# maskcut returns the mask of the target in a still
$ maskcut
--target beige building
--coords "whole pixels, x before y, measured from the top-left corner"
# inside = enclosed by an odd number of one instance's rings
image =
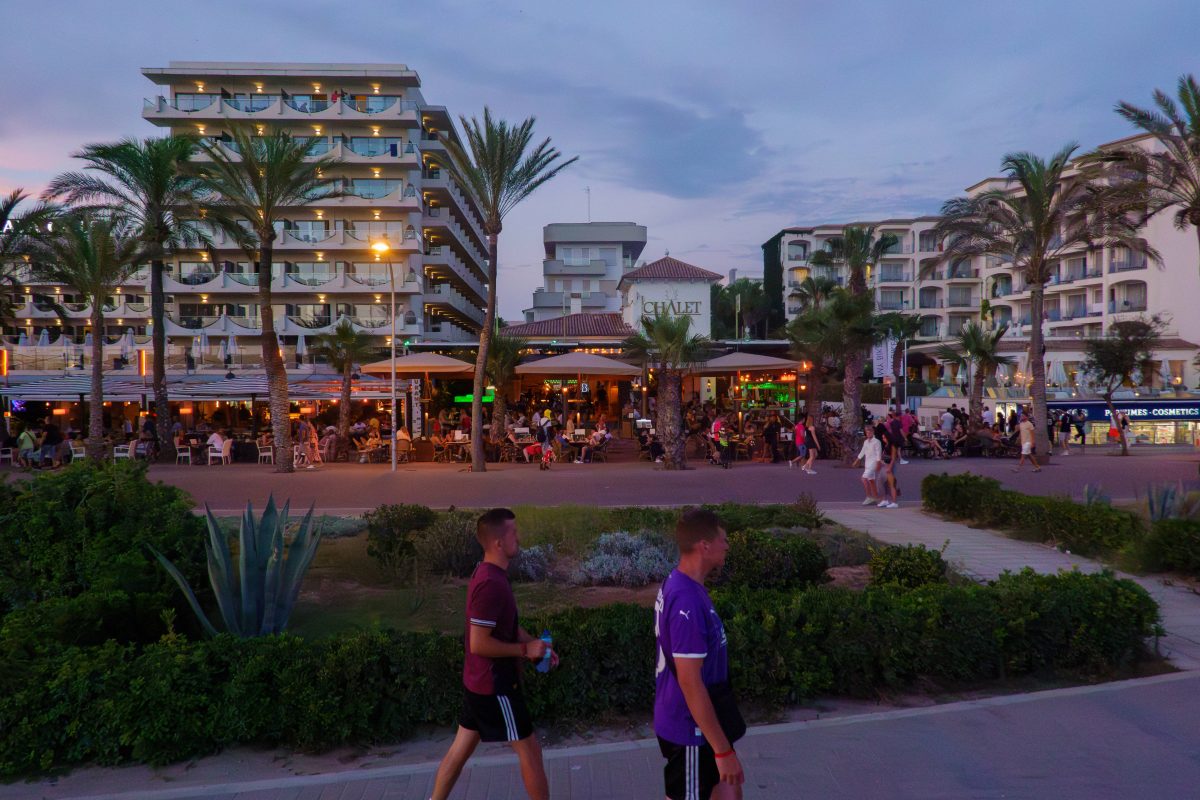
[[[477,340],[486,300],[486,245],[479,212],[472,199],[429,160],[443,148],[436,134],[456,136],[448,110],[425,102],[417,73],[401,64],[325,64],[222,62],[171,62],[167,67],[142,70],[156,92],[144,102],[142,117],[162,131],[195,133],[237,155],[228,132],[234,124],[250,125],[262,136],[281,129],[310,141],[312,158],[331,153],[339,159],[336,177],[343,195],[290,208],[278,230],[272,274],[276,319],[287,362],[301,361],[314,335],[329,331],[344,318],[386,347],[391,333],[390,303],[391,269],[395,270],[397,337],[412,342],[463,342]],[[189,356],[198,366],[228,363],[254,365],[260,361],[256,268],[225,234],[212,230],[213,247],[170,252],[165,281],[170,368],[182,367]],[[88,309],[60,285],[28,283],[16,331],[5,331],[31,348],[16,347],[17,368],[61,367],[71,346],[86,338]],[[136,344],[142,345],[150,324],[148,268],[144,268],[105,305],[109,340],[131,331]],[[71,318],[65,323],[58,321],[49,301],[60,301]],[[382,256],[371,247],[384,241],[390,249]]]
[[[1200,316],[1194,308],[1200,293],[1200,259],[1194,230],[1177,231],[1169,214],[1160,214],[1143,229],[1146,240],[1163,256],[1159,264],[1120,248],[1076,248],[1061,254],[1053,265],[1045,293],[1043,323],[1047,341],[1047,374],[1058,377],[1064,391],[1075,384],[1075,374],[1083,358],[1082,339],[1103,334],[1113,322],[1148,314],[1162,314],[1168,321],[1156,382],[1197,387],[1200,375],[1193,363],[1200,337]],[[781,232],[780,251],[784,277],[785,308],[789,321],[802,311],[801,282],[810,275],[828,277],[843,285],[848,277],[845,268],[811,266],[810,257],[847,226],[874,226],[877,235],[892,234],[899,240],[870,271],[868,283],[881,310],[909,313],[921,319],[919,339],[931,343],[954,337],[966,321],[980,321],[982,302],[986,299],[993,324],[1009,323],[1005,347],[1016,354],[1025,350],[1032,321],[1029,285],[1010,263],[990,256],[941,264],[941,246],[932,232],[938,217],[918,217],[787,228]],[[1003,178],[988,178],[968,188],[967,195],[1009,186]],[[913,371],[930,380],[936,373],[936,366],[913,367]],[[1145,136],[1121,141],[1156,148],[1157,143]],[[1023,357],[1017,371],[1023,379],[1030,368]]]

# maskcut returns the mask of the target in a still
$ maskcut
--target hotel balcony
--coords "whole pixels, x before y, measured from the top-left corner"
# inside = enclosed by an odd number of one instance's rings
[[[431,199],[438,201],[441,207],[452,206],[457,213],[457,217],[474,236],[476,245],[483,251],[487,251],[487,242],[477,205],[441,170],[426,169],[422,173],[421,180],[422,192],[427,202]]]
[[[608,298],[603,292],[579,292],[547,291],[544,287],[533,290],[533,304],[535,308],[565,309],[570,310],[572,296],[578,294],[580,297],[582,308],[586,311],[602,310],[607,306]]]
[[[389,122],[417,128],[420,103],[393,95],[372,95],[356,98],[343,98],[336,102],[304,95],[254,94],[235,97],[223,97],[217,94],[172,96],[158,96],[144,100],[143,118],[158,123],[195,122],[204,120],[291,121],[305,123],[320,120]]]
[[[271,285],[273,290],[287,293],[310,292],[315,288],[337,292],[341,290],[368,292],[378,292],[381,287],[390,287],[391,278],[387,263],[377,262],[356,263],[352,262],[278,262],[273,265]],[[226,262],[210,270],[203,269],[171,270],[164,275],[164,289],[167,294],[192,295],[244,295],[257,293],[260,275],[247,266]],[[396,292],[409,294],[418,293],[422,290],[418,278],[405,262],[396,264]]]
[[[487,286],[485,281],[481,279],[478,269],[469,267],[447,246],[435,246],[429,248],[424,258],[425,271],[433,277],[450,282],[460,291],[481,307],[487,303]]]
[[[592,276],[600,278],[606,275],[609,268],[604,260],[598,259],[585,260],[581,259],[564,260],[560,259],[547,259],[542,261],[544,275],[549,276],[553,275],[576,276]],[[793,282],[792,287],[799,287],[798,283]]]
[[[448,284],[441,284],[425,291],[424,298],[426,310],[435,309],[462,326],[477,330],[482,327],[484,320],[484,311],[470,302],[461,294]]]
[[[391,335],[389,309],[388,305],[370,306],[364,305],[356,308],[356,313],[337,316],[330,314],[288,314],[277,311],[275,318],[276,332],[281,335],[302,335],[309,337],[332,332],[343,318],[349,321],[356,331],[381,336]],[[202,330],[208,337],[229,335],[250,337],[262,335],[262,321],[260,316],[229,316],[223,313],[200,315],[181,315],[171,310],[166,317],[166,332],[168,336],[177,337],[197,336]],[[396,335],[420,335],[421,329],[416,313],[398,305]],[[379,308],[379,312],[366,313],[367,308]]]
[[[874,280],[878,283],[910,283],[912,280],[912,273],[904,271],[880,270]]]
[[[480,250],[461,226],[451,218],[449,214],[430,217],[426,215],[423,228],[424,239],[432,245],[450,246],[463,261],[472,264],[478,264],[481,271],[486,261],[486,253]]]

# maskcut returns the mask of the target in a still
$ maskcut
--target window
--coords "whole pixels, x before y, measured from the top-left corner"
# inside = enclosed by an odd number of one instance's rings
[[[601,247],[599,250],[599,258],[604,262],[607,267],[615,268],[617,264],[617,247]]]
[[[788,243],[787,250],[787,256],[788,260],[806,260],[808,256],[808,243],[803,241],[794,241]]]

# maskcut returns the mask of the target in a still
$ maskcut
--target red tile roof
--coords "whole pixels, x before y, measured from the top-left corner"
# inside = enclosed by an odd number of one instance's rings
[[[633,334],[633,330],[622,320],[620,313],[610,312],[608,313],[579,313],[553,319],[507,326],[500,331],[505,335],[526,338],[550,338],[567,339],[588,338],[623,339]]]
[[[717,281],[723,279],[720,274],[691,265],[674,258],[667,256],[656,261],[642,266],[624,274],[621,279],[621,283],[634,280],[684,280]]]

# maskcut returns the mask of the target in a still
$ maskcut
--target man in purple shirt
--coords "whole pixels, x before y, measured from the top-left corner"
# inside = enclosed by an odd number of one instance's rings
[[[744,773],[732,743],[745,733],[745,724],[737,708],[729,682],[726,637],[722,623],[702,583],[708,574],[724,565],[728,544],[726,533],[716,513],[696,508],[683,513],[675,530],[680,553],[679,564],[665,580],[655,603],[655,628],[657,651],[654,728],[667,763],[664,769],[666,796],[672,800],[708,800],[712,798],[741,798]]]
[[[509,564],[519,551],[519,538],[514,512],[504,508],[487,511],[478,519],[476,535],[484,551],[484,560],[478,564],[468,587],[463,678],[464,698],[457,734],[436,775],[432,800],[445,800],[479,742],[508,742],[516,752],[527,793],[534,800],[547,800],[549,792],[540,746],[520,686],[521,658],[539,662],[546,653],[548,644],[519,627],[517,607],[507,574]],[[558,664],[557,654],[551,653],[551,667]]]

